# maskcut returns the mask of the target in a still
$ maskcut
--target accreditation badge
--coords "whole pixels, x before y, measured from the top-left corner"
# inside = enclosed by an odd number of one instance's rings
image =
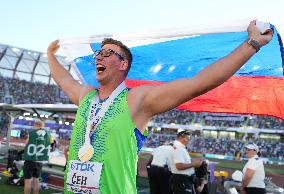
[[[68,172],[67,177],[67,183],[66,181],[67,186],[67,190],[71,192],[78,193],[94,194],[98,194],[100,193],[99,188],[100,177],[102,168],[102,163],[94,162],[84,162],[77,160],[71,160],[69,164]]]

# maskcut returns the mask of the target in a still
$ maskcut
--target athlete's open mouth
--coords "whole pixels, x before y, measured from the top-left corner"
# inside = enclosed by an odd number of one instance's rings
[[[106,67],[102,65],[97,65],[96,68],[98,73],[100,73],[104,71],[105,71]]]

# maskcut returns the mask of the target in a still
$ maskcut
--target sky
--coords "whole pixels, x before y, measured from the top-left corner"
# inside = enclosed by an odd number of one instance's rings
[[[226,20],[249,18],[267,18],[268,22],[276,20],[284,21],[284,0],[234,0],[174,0],[109,0],[105,1],[101,0],[27,0],[10,0],[8,1],[2,1],[0,5],[0,43],[41,52],[45,52],[47,47],[51,41],[60,38],[80,37],[100,34],[105,33],[124,33],[157,30],[161,30],[174,28],[189,27],[193,25]],[[281,29],[284,26],[280,24]]]

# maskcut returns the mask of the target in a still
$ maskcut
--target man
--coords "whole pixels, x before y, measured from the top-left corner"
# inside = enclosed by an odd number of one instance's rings
[[[37,119],[36,119],[34,123],[34,128],[33,130],[29,132],[28,138],[26,141],[26,146],[24,152],[24,160],[25,160],[23,169],[24,173],[24,193],[26,194],[30,194],[31,190],[31,186],[33,188],[33,192],[34,194],[38,194],[39,192],[39,177],[41,173],[42,165],[43,162],[47,162],[48,161],[48,157],[50,145],[50,132],[43,128],[44,126],[43,122],[41,120]]]
[[[169,187],[171,172],[170,168],[171,166],[171,160],[173,149],[172,145],[169,145],[165,144],[163,145],[158,147],[153,150],[152,154],[150,167],[148,171],[148,175],[150,186],[150,193],[153,194],[170,194],[170,185]]]
[[[185,131],[178,132],[176,141],[174,142],[172,158],[172,164],[171,168],[173,174],[170,181],[170,185],[171,189],[174,194],[188,194],[193,192],[194,188],[193,176],[191,176],[195,173],[194,168],[197,167],[201,166],[202,162],[202,159],[196,159],[192,162],[191,158],[188,153],[186,146],[188,145],[189,141],[189,137],[190,133],[184,130]]]
[[[102,42],[102,49],[94,53],[96,69],[96,78],[101,86],[97,89],[90,86],[82,85],[74,79],[71,75],[56,59],[55,54],[59,47],[58,40],[51,43],[47,50],[47,55],[52,77],[75,104],[79,105],[75,123],[74,123],[70,147],[68,166],[65,177],[66,185],[66,189],[73,192],[98,190],[102,193],[129,193],[127,194],[137,193],[135,184],[136,180],[136,167],[138,147],[145,138],[143,135],[148,122],[152,116],[172,109],[179,105],[220,85],[233,75],[242,65],[258,51],[260,47],[265,45],[271,40],[273,32],[270,30],[265,34],[261,34],[253,20],[248,27],[248,34],[249,40],[240,45],[235,51],[199,72],[196,76],[186,79],[181,79],[157,86],[142,86],[134,88],[129,91],[124,87],[124,81],[130,68],[132,60],[132,56],[130,50],[120,42],[112,39],[108,39]],[[80,169],[86,169],[86,165],[94,166],[98,171],[94,172],[88,167],[84,176]]]

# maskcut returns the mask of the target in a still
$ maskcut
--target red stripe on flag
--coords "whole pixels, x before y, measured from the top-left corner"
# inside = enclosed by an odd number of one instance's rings
[[[249,76],[234,76],[226,82],[220,86],[214,89],[179,106],[178,109],[191,111],[194,112],[211,112],[243,114],[247,114],[266,115],[274,116],[280,118],[284,120],[284,78],[263,76],[262,77],[256,76],[255,77]],[[126,83],[127,87],[132,88],[137,86],[150,84],[153,85],[158,85],[163,83],[159,82],[140,80],[127,80]]]

